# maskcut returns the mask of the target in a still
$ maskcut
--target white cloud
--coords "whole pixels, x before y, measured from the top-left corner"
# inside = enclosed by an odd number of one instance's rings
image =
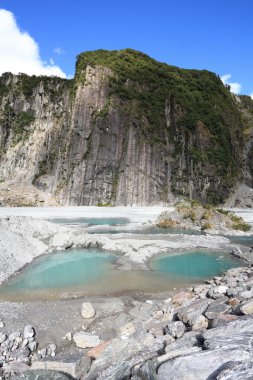
[[[13,13],[4,9],[0,9],[0,75],[5,72],[11,72],[15,74],[21,73],[50,76],[52,75],[66,78],[66,74],[62,71],[60,67],[56,65],[51,61],[48,63],[42,61],[39,52],[39,46],[30,35],[26,32],[21,31],[15,20]]]
[[[253,101],[253,92],[250,96]]]
[[[65,54],[65,51],[59,47],[58,47],[54,49],[54,52],[59,55]]]
[[[231,74],[227,74],[222,76],[221,75],[221,79],[224,84],[230,86],[230,91],[235,94],[239,94],[241,91],[242,87],[240,83],[234,82],[230,82],[231,76]]]

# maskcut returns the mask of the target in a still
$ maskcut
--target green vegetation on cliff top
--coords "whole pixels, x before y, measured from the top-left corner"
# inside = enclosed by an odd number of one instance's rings
[[[186,140],[188,159],[193,160],[194,164],[209,168],[223,178],[224,182],[220,186],[231,187],[240,175],[241,158],[240,153],[243,142],[243,137],[242,133],[245,126],[235,98],[230,92],[229,88],[225,86],[217,75],[206,70],[193,70],[183,69],[158,62],[143,53],[130,49],[116,51],[101,50],[82,53],[77,57],[76,68],[76,75],[74,81],[76,86],[80,83],[85,84],[87,66],[101,66],[110,68],[112,72],[110,79],[110,96],[116,95],[125,102],[134,101],[135,111],[140,122],[139,126],[142,136],[152,143],[166,144],[166,135],[170,137],[170,143],[174,138],[175,156],[182,154],[182,140]],[[204,148],[197,138],[197,127],[200,122],[208,132],[208,144]],[[165,113],[166,105],[177,110],[174,114],[175,125],[168,127],[166,123],[166,117]],[[218,203],[223,199],[216,199],[213,193],[209,202]],[[179,172],[177,167],[174,172]],[[142,121],[146,119],[148,123]],[[186,177],[190,173],[185,173]]]

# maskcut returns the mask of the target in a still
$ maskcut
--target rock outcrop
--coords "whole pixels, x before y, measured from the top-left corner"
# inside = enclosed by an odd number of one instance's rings
[[[115,204],[119,205],[136,204],[143,205],[165,203],[180,195],[211,203],[223,203],[245,178],[247,187],[252,187],[251,153],[252,149],[252,121],[249,116],[252,105],[250,98],[235,98],[216,75],[207,71],[185,70],[159,63],[145,55],[130,49],[119,51],[97,51],[80,54],[77,60],[75,79],[71,80],[55,78],[29,76],[22,74],[15,76],[7,72],[0,79],[0,182],[0,205],[24,205],[53,204],[78,205]],[[26,186],[27,197],[21,196],[23,186]],[[15,193],[10,197],[11,188],[15,187]],[[248,134],[244,144],[243,132]],[[29,199],[29,186],[31,195]]]

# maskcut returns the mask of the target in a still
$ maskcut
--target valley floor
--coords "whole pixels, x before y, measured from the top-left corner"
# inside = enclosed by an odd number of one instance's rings
[[[54,369],[61,370],[61,364],[57,366],[57,361],[64,363],[67,356],[71,365],[78,366],[80,355],[87,358],[81,374],[76,372],[75,377],[85,379],[123,379],[118,373],[129,373],[129,378],[138,380],[137,372],[146,379],[156,378],[160,380],[177,380],[190,379],[205,380],[217,370],[221,373],[224,368],[235,373],[235,380],[240,371],[245,374],[244,379],[250,379],[252,374],[251,352],[253,301],[252,269],[246,267],[229,271],[227,275],[214,278],[205,284],[165,293],[144,293],[139,291],[109,295],[56,301],[16,302],[0,301],[0,321],[5,325],[1,329],[8,338],[13,331],[22,331],[26,325],[33,325],[40,350],[52,343],[56,345],[56,356],[34,354],[31,368]],[[166,237],[160,236],[128,235],[126,230],[153,224],[164,209],[163,207],[123,207],[109,208],[87,207],[63,207],[59,208],[0,208],[0,281],[4,281],[36,257],[54,250],[64,249],[70,247],[86,247],[99,246],[105,249],[121,253],[118,262],[120,269],[147,269],[148,260],[155,255],[183,248],[190,248],[216,249],[227,252],[239,247],[222,236],[171,235]],[[124,233],[117,234],[87,234],[84,228],[57,225],[44,220],[52,218],[107,217],[120,217],[131,220]],[[106,342],[99,349],[100,353],[78,348],[73,340],[73,335],[80,332],[99,337],[100,342]],[[83,302],[91,302],[96,312],[95,318],[84,319],[81,314],[81,306]],[[235,210],[249,222],[253,224],[253,211]],[[6,360],[5,371],[9,373],[17,363]],[[228,361],[233,362],[228,367],[221,368]],[[10,357],[9,342],[5,349]],[[71,331],[70,341],[65,337]],[[215,335],[221,336],[220,340],[215,340]],[[220,374],[219,380],[227,379]],[[0,356],[5,352],[0,348]],[[53,379],[49,373],[47,379]],[[245,248],[245,256],[249,252]]]

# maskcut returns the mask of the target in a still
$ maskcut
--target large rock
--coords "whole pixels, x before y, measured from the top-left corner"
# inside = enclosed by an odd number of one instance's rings
[[[199,315],[192,319],[191,324],[192,322],[191,326],[192,330],[202,330],[207,328],[208,326],[208,322],[207,317],[206,319],[203,315]]]
[[[210,288],[208,292],[208,295],[210,298],[217,299],[222,297],[227,293],[228,287],[224,285],[219,285],[221,286],[215,286]]]
[[[253,325],[253,318],[248,316],[247,317],[243,317],[218,328],[208,330],[203,334],[205,350],[187,355],[183,355],[172,360],[165,362],[159,367],[158,374],[158,380],[206,380],[208,379],[213,380],[217,378],[214,375],[218,369],[228,361],[236,361],[239,359],[246,362],[251,354],[251,344]],[[166,353],[170,353],[177,341],[166,348]],[[184,344],[182,344],[180,348],[181,352],[183,352]]]
[[[252,380],[253,378],[253,362],[249,360],[250,361],[246,361],[242,362],[243,361],[230,362],[226,363],[217,370],[216,379],[219,380]]]
[[[207,318],[211,320],[218,317],[220,314],[224,314],[228,312],[230,308],[230,306],[223,303],[219,303],[215,302],[213,304],[209,305],[206,311],[205,310],[205,315]]]
[[[199,332],[193,331],[189,331],[191,332],[186,332],[183,336],[170,344],[166,346],[165,352],[168,353],[172,351],[179,350],[184,350],[193,347],[199,346],[202,338],[202,336]]]
[[[122,340],[118,338],[113,339],[111,342],[93,364],[91,369],[98,368],[105,368],[111,365],[115,365],[126,360],[136,354],[142,351],[143,347],[140,343],[130,337],[130,338],[126,340]]]
[[[83,318],[88,319],[93,318],[95,315],[95,311],[91,303],[90,302],[86,302],[82,304],[81,309],[81,314]]]
[[[9,379],[10,380],[71,380],[71,379],[75,380],[73,377],[60,371],[54,371],[48,370],[42,369],[44,370],[28,370],[19,374],[12,375]]]
[[[171,335],[171,336],[175,338],[179,338],[183,336],[185,332],[186,329],[184,323],[181,321],[176,321],[174,322],[169,322],[166,327],[166,332]]]
[[[100,340],[98,336],[89,333],[83,332],[78,332],[73,335],[73,339],[76,344],[77,347],[82,348],[91,348],[97,346],[100,342]]]
[[[212,376],[219,367],[228,361],[237,361],[239,356],[242,360],[244,359],[248,359],[249,355],[248,350],[243,350],[239,347],[235,347],[232,351],[231,348],[222,350],[218,349],[214,350],[208,350],[197,352],[190,354],[178,357],[172,360],[166,362],[159,367],[157,380],[215,380],[216,378]]]
[[[189,305],[179,309],[177,314],[179,319],[183,322],[189,324],[189,326],[192,326],[195,322],[197,317],[198,317],[204,313],[204,312],[212,301],[209,299],[202,299],[194,301]]]
[[[32,363],[31,368],[33,371],[42,370],[47,371],[45,370],[58,371],[65,373],[63,374],[68,374],[75,378],[79,378],[83,376],[89,371],[91,363],[91,358],[87,355],[83,354],[83,352],[76,352],[72,354],[68,353],[59,355],[57,358],[47,358],[40,361],[36,361]]]
[[[253,300],[251,300],[247,302],[240,306],[240,310],[242,313],[246,315],[251,314],[253,313]]]

